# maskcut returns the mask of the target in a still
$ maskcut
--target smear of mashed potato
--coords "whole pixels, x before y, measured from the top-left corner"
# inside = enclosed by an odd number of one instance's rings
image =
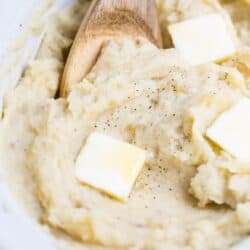
[[[74,85],[68,98],[55,98],[65,59],[65,53],[69,48],[78,25],[88,6],[87,1],[83,1],[66,14],[58,15],[51,24],[37,58],[29,66],[16,89],[6,95],[4,106],[4,116],[1,125],[1,138],[6,164],[6,171],[12,183],[12,188],[29,210],[34,217],[53,228],[56,236],[64,237],[66,242],[78,241],[84,249],[104,249],[195,249],[227,249],[250,233],[250,165],[241,163],[209,141],[204,135],[206,130],[221,113],[231,107],[243,97],[249,97],[249,75],[250,56],[246,35],[240,40],[245,47],[234,56],[221,65],[211,63],[194,67],[188,66],[175,49],[160,50],[142,38],[136,43],[130,40],[112,41],[105,46],[96,65],[83,81]],[[76,180],[74,163],[89,134],[95,130],[134,144],[148,152],[148,162],[139,176],[127,203],[121,203],[91,188],[81,184]],[[216,1],[182,1],[158,0],[160,16],[163,29],[170,22],[174,22],[221,9],[221,5]],[[236,25],[237,31],[243,30],[250,37],[248,26],[240,27]],[[164,29],[165,44],[170,46],[170,40]],[[65,235],[72,237],[70,241]]]

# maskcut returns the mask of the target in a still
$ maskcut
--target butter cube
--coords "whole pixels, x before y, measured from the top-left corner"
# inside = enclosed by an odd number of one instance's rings
[[[222,15],[215,13],[191,19],[175,24],[169,25],[168,29],[171,36],[174,44],[184,58],[192,65],[197,65],[209,62],[214,62],[222,60],[231,55],[235,53],[236,49],[225,19],[224,19]]]
[[[240,102],[227,111],[221,114],[208,130],[205,135],[217,144],[226,151],[238,159],[243,162],[250,162],[250,103],[250,99],[244,97]]]
[[[86,144],[80,153],[76,161],[76,177],[79,181],[89,185],[121,200],[126,200],[140,171],[142,168],[146,159],[146,152],[135,146],[100,133],[94,132],[88,137]]]

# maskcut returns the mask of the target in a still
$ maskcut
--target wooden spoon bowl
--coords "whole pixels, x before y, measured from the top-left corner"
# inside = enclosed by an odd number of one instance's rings
[[[103,44],[105,42],[112,39],[120,39],[123,37],[128,37],[132,39],[135,39],[139,37],[144,37],[159,47],[162,47],[162,40],[159,25],[156,5],[155,0],[94,0],[89,9],[87,14],[81,24],[70,51],[64,70],[60,86],[60,96],[64,97],[67,96],[70,91],[72,85],[81,81],[91,69],[97,59]]]

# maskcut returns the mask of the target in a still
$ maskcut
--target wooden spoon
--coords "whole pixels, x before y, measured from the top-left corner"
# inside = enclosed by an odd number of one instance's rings
[[[60,96],[67,96],[73,84],[80,82],[90,70],[95,63],[104,42],[113,39],[119,39],[123,37],[128,37],[135,39],[141,36],[145,37],[157,46],[162,48],[162,39],[161,37],[155,0],[94,0],[91,5],[79,29],[72,46],[65,66],[60,86]]]

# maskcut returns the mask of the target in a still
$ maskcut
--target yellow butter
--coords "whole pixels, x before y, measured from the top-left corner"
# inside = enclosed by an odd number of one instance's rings
[[[208,130],[207,129],[206,135],[213,141],[226,151],[238,159],[243,162],[250,162],[250,114],[249,116],[250,108],[250,99],[244,98],[229,110],[221,114]]]
[[[227,26],[226,22],[221,14],[215,13],[191,19],[181,22],[175,24],[169,25],[168,29],[171,36],[174,44],[184,58],[192,65],[197,65],[209,62],[217,61],[222,60],[231,55],[235,53],[236,49],[232,38]]]
[[[76,178],[80,181],[122,200],[126,200],[141,169],[142,168],[146,158],[146,152],[135,146],[100,133],[95,132],[90,135],[84,147],[80,153],[76,161]]]

